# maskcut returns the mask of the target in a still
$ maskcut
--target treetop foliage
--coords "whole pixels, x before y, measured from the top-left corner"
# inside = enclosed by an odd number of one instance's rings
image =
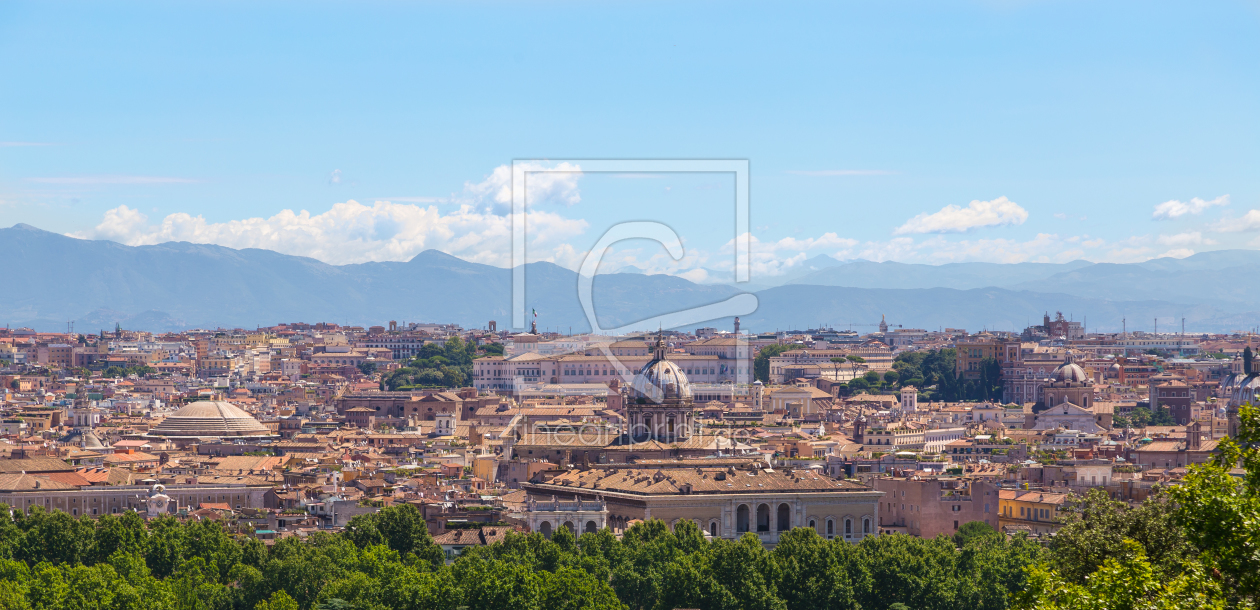
[[[160,518],[146,523],[136,512],[94,520],[39,510],[0,519],[0,608],[57,609],[287,610],[385,609],[670,610],[681,607],[726,610],[884,609],[898,602],[912,608],[1005,608],[1010,594],[1023,586],[1025,566],[1042,556],[1042,547],[1028,540],[989,535],[971,536],[958,547],[950,538],[924,540],[902,535],[870,537],[858,544],[822,538],[810,528],[785,533],[775,550],[767,550],[752,533],[736,541],[708,540],[695,524],[685,520],[673,529],[657,519],[635,525],[620,540],[607,530],[578,536],[560,527],[549,541],[539,534],[509,534],[504,541],[485,547],[470,547],[449,566],[414,507],[402,505],[355,517],[342,533],[282,538],[269,547],[254,538],[229,535],[218,522]]]

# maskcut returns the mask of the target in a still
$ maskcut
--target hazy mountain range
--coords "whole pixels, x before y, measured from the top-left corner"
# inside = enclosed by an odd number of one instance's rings
[[[178,242],[132,247],[109,241],[79,240],[20,224],[0,231],[0,246],[7,280],[0,289],[0,323],[61,331],[71,319],[80,333],[115,326],[170,331],[193,327],[249,327],[295,321],[379,324],[389,321],[457,322],[468,327],[482,327],[494,319],[502,330],[510,324],[511,270],[461,260],[435,250],[425,251],[409,261],[337,265],[271,251]],[[1224,331],[1249,328],[1260,322],[1260,288],[1245,281],[1260,271],[1260,251],[1216,251],[1179,259],[1160,259],[1134,264],[957,263],[938,266],[813,258],[797,272],[749,286],[698,284],[670,275],[646,275],[636,268],[595,278],[595,304],[601,326],[614,327],[661,314],[717,302],[754,288],[760,304],[756,312],[743,318],[744,328],[761,331],[824,325],[870,332],[883,313],[891,324],[908,327],[1018,330],[1055,309],[1087,321],[1090,330],[1118,330],[1125,317],[1131,330],[1151,330],[1155,316],[1169,330],[1185,316],[1188,331]],[[549,263],[526,264],[526,307],[539,310],[539,328],[579,332],[588,328],[577,298],[577,273]],[[730,320],[715,320],[712,324],[729,329]]]

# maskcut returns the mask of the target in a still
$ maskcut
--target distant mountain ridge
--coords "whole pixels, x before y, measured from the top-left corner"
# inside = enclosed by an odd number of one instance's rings
[[[0,323],[63,331],[72,319],[78,332],[123,326],[161,331],[197,327],[252,327],[292,321],[380,324],[389,320],[455,322],[468,327],[483,327],[492,319],[503,329],[510,323],[512,270],[474,263],[431,249],[407,261],[337,265],[271,251],[179,242],[133,247],[109,241],[79,240],[20,224],[0,231],[0,246],[10,282],[0,294]],[[784,285],[756,290],[760,309],[742,320],[746,329],[765,329],[877,322],[882,313],[894,324],[926,328],[942,326],[1015,330],[1057,308],[1088,319],[1091,329],[1119,328],[1121,318],[1129,318],[1132,330],[1156,317],[1187,318],[1187,327],[1205,331],[1245,329],[1256,324],[1260,290],[1244,281],[1260,269],[1260,251],[1227,251],[1128,265],[1096,264],[1080,261],[1063,265],[966,263],[937,266],[811,258],[810,270]],[[678,277],[625,269],[625,273],[601,274],[593,281],[600,326],[609,328],[726,299],[749,288],[719,284],[697,284]],[[589,329],[577,298],[577,273],[550,263],[541,262],[525,265],[527,308],[539,310],[539,328],[579,332]],[[730,319],[709,322],[729,328]]]
[[[1043,263],[956,263],[930,265],[858,260],[820,270],[786,282],[790,284],[870,288],[951,288],[964,290],[993,287],[1024,291],[1061,293],[1113,300],[1158,300],[1194,304],[1209,304],[1240,311],[1260,309],[1260,286],[1244,280],[1260,272],[1260,250],[1226,250],[1201,253],[1183,259],[1163,258],[1132,264],[1094,263],[1079,260],[1061,264]]]

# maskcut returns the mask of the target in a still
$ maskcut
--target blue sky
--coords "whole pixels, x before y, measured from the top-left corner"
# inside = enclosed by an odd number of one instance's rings
[[[508,264],[507,222],[498,195],[512,159],[653,158],[738,158],[751,160],[754,273],[773,276],[816,254],[912,262],[1062,260],[1130,261],[1223,248],[1260,248],[1260,3],[903,2],[899,3],[293,3],[3,3],[0,11],[0,226],[26,222],[52,231],[137,244],[178,239],[274,249],[337,263],[405,259],[428,247],[493,264]],[[640,178],[576,174],[543,186],[533,207],[531,256],[573,267],[608,225],[623,219],[653,219],[672,223],[688,245],[688,257],[675,264],[646,244],[630,244],[616,261],[711,281],[729,261],[731,181],[720,176],[663,175]]]

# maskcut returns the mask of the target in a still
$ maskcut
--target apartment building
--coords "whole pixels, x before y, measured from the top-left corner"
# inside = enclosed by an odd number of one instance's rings
[[[884,492],[880,508],[880,533],[898,532],[926,538],[933,538],[941,534],[952,535],[961,525],[973,521],[981,521],[998,530],[1000,500],[998,487],[991,482],[944,476],[901,476],[877,478],[872,481],[875,490]]]
[[[1059,514],[1068,498],[1068,493],[1050,492],[1035,490],[1018,490],[1008,489],[999,491],[999,524],[1003,530],[1009,528],[1013,530],[1025,529],[1035,534],[1048,534],[1056,531],[1063,526],[1059,519]]]

